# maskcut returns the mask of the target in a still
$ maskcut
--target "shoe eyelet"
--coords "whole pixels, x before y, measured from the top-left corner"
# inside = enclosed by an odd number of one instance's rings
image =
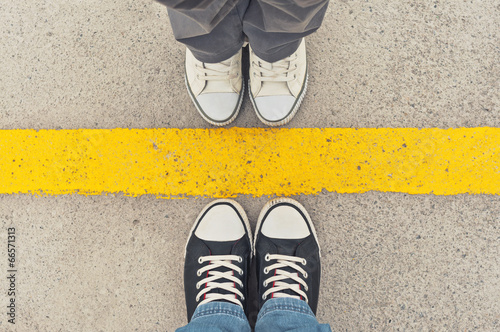
[[[264,268],[263,272],[265,273],[263,274],[268,274],[269,272],[268,268],[266,268],[268,267]]]
[[[262,297],[263,300],[266,300],[266,296],[264,294]]]
[[[308,286],[307,285],[304,287],[307,292],[308,290]]]
[[[243,296],[240,298],[243,300],[245,300],[245,297]]]
[[[269,263],[270,259],[270,255],[268,252],[265,256],[265,261],[268,261]]]
[[[198,262],[200,264],[204,263],[203,262],[202,257],[199,257]]]
[[[307,272],[303,274],[304,278],[308,278],[308,276]]]
[[[200,298],[197,296],[196,298],[196,302],[199,302]]]
[[[264,287],[268,287],[266,286],[268,285],[266,281],[264,281],[263,284]]]
[[[241,256],[238,256],[238,262],[241,263],[242,263],[243,260]]]
[[[201,273],[199,269],[197,272],[197,276],[200,277],[201,275]]]
[[[196,287],[197,290],[201,287],[199,283],[198,284],[197,282]]]
[[[307,264],[307,260],[305,259],[304,260],[303,258],[302,263],[304,266]]]
[[[243,270],[240,270],[239,275],[243,276],[242,275],[244,274]]]

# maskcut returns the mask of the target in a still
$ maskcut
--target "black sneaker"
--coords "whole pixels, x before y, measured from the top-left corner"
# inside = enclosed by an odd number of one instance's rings
[[[268,299],[280,297],[291,297],[306,301],[315,314],[317,309],[320,281],[321,268],[320,263],[320,250],[314,226],[307,212],[301,204],[294,200],[286,198],[278,198],[267,203],[260,214],[256,230],[254,249],[256,260],[258,284],[261,308]]]
[[[236,201],[221,199],[208,204],[200,213],[191,231],[186,247],[185,255],[184,282],[188,321],[190,321],[197,306],[215,301],[222,301],[240,305],[246,312],[247,285],[248,275],[252,251],[252,245],[250,229],[247,217],[242,207]]]

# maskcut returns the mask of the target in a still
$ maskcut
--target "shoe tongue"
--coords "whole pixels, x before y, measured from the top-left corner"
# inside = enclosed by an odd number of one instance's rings
[[[202,94],[209,93],[228,93],[235,92],[232,87],[229,81],[230,80],[216,80],[218,81],[212,80],[214,81],[207,81],[204,89],[202,93]]]
[[[291,94],[287,84],[287,82],[267,82],[267,81],[262,83],[262,85],[261,89],[258,94],[258,97],[273,96],[291,96]]]

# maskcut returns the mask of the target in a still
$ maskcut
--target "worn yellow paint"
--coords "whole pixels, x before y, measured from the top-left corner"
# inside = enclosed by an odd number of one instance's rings
[[[125,129],[38,130],[0,130],[0,194],[25,193],[56,195],[74,193],[85,194],[122,193],[133,196],[148,194],[164,197],[204,196],[209,197],[231,197],[241,194],[260,195],[280,195],[313,194],[324,190],[342,193],[359,193],[371,190],[417,194],[449,195],[462,193],[479,194],[500,194],[500,128],[476,128],[442,129],[387,128],[373,129],[337,129],[333,128],[303,129],[272,129],[250,128],[210,129]]]

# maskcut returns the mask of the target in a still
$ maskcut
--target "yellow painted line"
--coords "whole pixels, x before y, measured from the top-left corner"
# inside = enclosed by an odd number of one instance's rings
[[[188,196],[231,197],[242,194],[260,195],[277,195],[314,194],[324,190],[342,193],[359,193],[371,190],[417,194],[453,195],[463,193],[500,195],[500,128],[481,127],[452,129],[416,129],[412,128],[350,129],[321,128],[315,129],[271,129],[249,128],[211,129],[187,129],[39,130],[0,130],[0,194],[27,193],[53,195],[75,193],[84,194],[121,193],[132,196],[151,194],[160,197],[184,197]]]

